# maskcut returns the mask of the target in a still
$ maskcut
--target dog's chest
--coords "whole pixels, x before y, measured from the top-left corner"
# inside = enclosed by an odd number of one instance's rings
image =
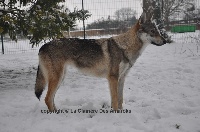
[[[127,63],[121,62],[119,65],[119,78],[121,78],[121,77],[126,75],[131,67],[129,63]]]

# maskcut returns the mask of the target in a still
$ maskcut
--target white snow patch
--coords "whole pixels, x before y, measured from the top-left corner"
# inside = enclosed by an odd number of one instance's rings
[[[198,32],[194,33],[189,33],[185,36],[178,34],[173,34],[172,38],[177,37],[176,42],[158,47],[153,45],[149,45],[137,61],[127,76],[125,83],[123,108],[131,111],[131,113],[100,113],[100,111],[110,111],[110,95],[107,80],[99,78],[87,76],[79,73],[71,67],[67,73],[64,81],[61,85],[55,97],[55,103],[60,110],[69,110],[69,113],[49,114],[43,113],[47,108],[44,102],[46,91],[44,90],[40,103],[34,95],[34,88],[36,73],[38,62],[37,52],[11,55],[0,55],[0,107],[0,132],[11,132],[15,131],[26,132],[52,132],[56,131],[63,132],[109,132],[113,131],[120,132],[200,132],[200,80],[200,55],[197,49],[198,44],[189,36],[197,36]],[[79,113],[78,110],[98,110],[98,113]]]

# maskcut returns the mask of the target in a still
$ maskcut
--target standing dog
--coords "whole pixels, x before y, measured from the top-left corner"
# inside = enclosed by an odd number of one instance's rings
[[[106,39],[86,39],[86,40],[74,38],[67,39],[63,38],[63,39],[54,40],[42,46],[39,51],[39,63],[36,80],[35,89],[35,93],[38,99],[39,99],[47,83],[48,85],[48,89],[47,94],[45,98],[45,102],[48,107],[50,111],[56,110],[54,102],[54,97],[57,90],[64,76],[65,70],[68,65],[72,65],[78,68],[81,72],[88,73],[100,77],[104,77],[108,79],[110,89],[111,97],[111,105],[114,110],[122,109],[123,97],[123,90],[125,78],[129,70],[133,65],[142,52],[149,43],[160,46],[166,43],[166,42],[159,29],[155,23],[151,21],[150,17],[143,13],[136,25],[132,27],[129,31],[120,35]]]

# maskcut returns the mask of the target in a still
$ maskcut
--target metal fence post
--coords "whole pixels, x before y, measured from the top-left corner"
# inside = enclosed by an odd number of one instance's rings
[[[84,12],[83,13],[83,26],[84,38],[85,40],[85,17],[84,19],[85,15],[84,17]],[[82,11],[84,11],[84,6],[84,1],[82,0]]]
[[[2,47],[2,54],[4,54],[4,49],[3,38],[3,34],[1,34]]]

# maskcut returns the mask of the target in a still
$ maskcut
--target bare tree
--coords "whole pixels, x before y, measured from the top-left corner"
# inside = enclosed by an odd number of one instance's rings
[[[127,21],[131,19],[132,17],[136,16],[136,11],[131,9],[132,8],[122,8],[118,10],[115,12],[116,19],[122,21]]]
[[[195,7],[190,5],[193,5],[194,0],[162,0],[162,4],[163,18],[168,28],[170,19],[170,16],[175,15],[173,14],[178,13],[183,12],[183,13],[187,11],[194,10],[193,8]],[[188,8],[189,7],[191,8]]]

